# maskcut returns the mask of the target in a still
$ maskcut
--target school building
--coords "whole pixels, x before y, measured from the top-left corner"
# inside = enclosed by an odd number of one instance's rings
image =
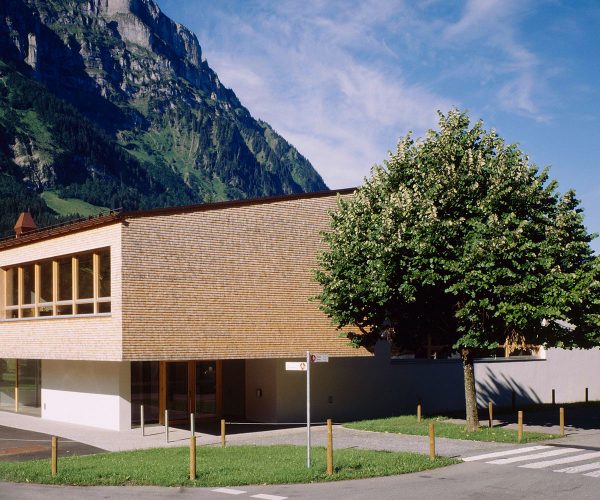
[[[313,364],[313,413],[316,420],[330,417],[338,420],[398,413],[412,407],[419,398],[429,410],[460,408],[464,403],[461,365],[457,360],[393,359],[386,344],[378,345],[375,355],[350,347],[312,299],[320,290],[311,275],[338,196],[352,196],[353,189],[132,212],[115,212],[40,230],[26,213],[18,219],[15,237],[0,240],[0,410],[36,415],[40,418],[126,431],[139,423],[139,405],[144,404],[146,421],[163,423],[164,410],[168,408],[171,422],[185,424],[192,413],[198,421],[228,417],[260,422],[296,422],[305,416],[305,380],[302,373],[285,371],[285,361],[302,361],[307,351],[329,355],[329,362]],[[502,405],[514,391],[520,401],[548,401],[552,387],[561,401],[582,400],[586,386],[591,399],[600,397],[600,350],[570,352],[544,349],[531,356],[480,360],[475,367],[480,399],[493,398]]]

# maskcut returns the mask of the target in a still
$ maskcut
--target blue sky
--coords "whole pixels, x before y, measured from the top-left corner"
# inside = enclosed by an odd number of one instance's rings
[[[585,210],[587,229],[600,233],[600,4],[595,0],[468,0],[456,3],[445,0],[398,1],[256,0],[156,0],[164,13],[195,32],[208,62],[225,86],[232,88],[254,116],[268,122],[310,160],[332,189],[360,185],[373,164],[382,162],[401,136],[412,130],[417,137],[437,123],[436,110],[446,111],[454,106],[468,110],[472,119],[483,119],[487,128],[494,128],[509,142],[518,142],[534,164],[551,167],[550,176],[558,180],[560,191],[575,188]],[[592,242],[596,252],[600,254],[600,238]]]

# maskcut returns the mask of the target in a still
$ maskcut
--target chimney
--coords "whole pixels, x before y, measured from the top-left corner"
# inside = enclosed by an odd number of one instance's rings
[[[15,233],[17,238],[18,238],[25,233],[37,229],[37,226],[34,221],[30,213],[28,212],[22,212],[19,217],[14,227]]]

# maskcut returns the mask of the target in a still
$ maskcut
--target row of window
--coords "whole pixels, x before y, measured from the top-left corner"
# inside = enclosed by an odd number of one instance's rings
[[[105,249],[76,255],[11,267],[3,269],[4,279],[4,319],[12,319],[55,316],[110,313],[111,309],[111,284],[110,249]]]

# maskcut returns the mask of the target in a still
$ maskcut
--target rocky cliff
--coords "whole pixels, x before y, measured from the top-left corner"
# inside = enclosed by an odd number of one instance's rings
[[[44,208],[46,203],[59,212],[66,213],[75,206],[68,200],[81,200],[93,206],[136,208],[320,190],[327,188],[311,164],[265,122],[254,119],[232,91],[224,87],[202,56],[202,50],[194,33],[166,17],[153,0],[2,0],[0,8],[0,193],[16,188],[24,202]]]

